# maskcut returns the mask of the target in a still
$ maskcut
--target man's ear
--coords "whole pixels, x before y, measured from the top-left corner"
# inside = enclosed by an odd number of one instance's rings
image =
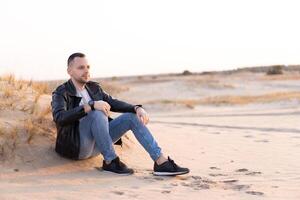
[[[67,68],[67,72],[70,76],[71,75],[71,71],[72,71],[70,66],[68,66]]]

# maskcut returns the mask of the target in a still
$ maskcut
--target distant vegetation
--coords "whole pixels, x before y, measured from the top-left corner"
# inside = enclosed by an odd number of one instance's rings
[[[300,65],[273,65],[269,66],[265,66],[249,67],[239,68],[231,70],[217,71],[212,71],[196,72],[192,72],[188,70],[185,70],[181,73],[177,75],[203,75],[222,74],[228,74],[228,75],[236,73],[244,72],[261,73],[265,73],[268,75],[284,74],[283,73],[284,71],[289,72],[295,71],[296,72],[300,72]]]
[[[182,74],[183,75],[192,75],[193,73],[188,70],[184,70]]]
[[[267,72],[266,74],[269,75],[276,75],[283,74],[283,66],[279,65],[275,65],[277,66],[272,66]]]

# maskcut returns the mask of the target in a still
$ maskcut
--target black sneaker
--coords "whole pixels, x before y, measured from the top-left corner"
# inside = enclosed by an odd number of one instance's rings
[[[102,168],[103,170],[113,172],[119,174],[132,174],[134,173],[133,169],[127,167],[124,163],[120,161],[119,157],[118,157],[113,160],[112,160],[110,164],[106,164],[106,163],[103,159],[103,163]]]
[[[189,173],[189,169],[188,168],[184,168],[180,167],[172,160],[168,156],[168,161],[165,162],[160,165],[158,165],[155,161],[154,166],[154,170],[153,174],[157,176],[172,176],[185,174]]]

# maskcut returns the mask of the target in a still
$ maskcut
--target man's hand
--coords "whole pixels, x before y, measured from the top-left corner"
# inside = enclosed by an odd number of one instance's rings
[[[141,107],[137,107],[136,110],[136,114],[138,118],[144,125],[148,124],[149,120],[148,113]]]
[[[101,100],[99,101],[95,101],[94,103],[94,107],[96,110],[100,110],[101,111],[107,116],[109,115],[109,113],[111,106],[106,102]]]
[[[91,111],[91,107],[87,104],[83,105],[84,106],[84,110],[86,114],[87,113]]]

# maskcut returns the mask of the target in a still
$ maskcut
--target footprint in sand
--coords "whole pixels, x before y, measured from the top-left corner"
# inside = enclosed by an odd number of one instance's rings
[[[259,196],[263,196],[265,194],[263,192],[255,191],[246,191],[247,194],[255,195]]]
[[[205,179],[202,179],[203,184],[204,183],[211,184],[212,185],[218,183],[209,179],[203,178]]]
[[[124,195],[124,192],[120,191],[113,191],[111,192],[117,195]]]
[[[160,177],[153,177],[154,180],[158,180],[161,181],[165,179],[161,177]]]
[[[167,194],[171,193],[171,191],[169,190],[165,190],[160,193]]]
[[[194,190],[201,190],[210,189],[210,186],[207,184],[201,184],[196,187],[193,187]]]
[[[210,189],[210,188],[215,186],[218,183],[216,182],[206,178],[204,178],[200,180],[196,180],[192,182],[193,188],[196,190]]]
[[[248,138],[254,138],[254,136],[250,135],[246,135],[243,137]]]
[[[233,185],[231,188],[231,189],[239,191],[249,189],[250,187],[250,185]]]
[[[232,180],[225,180],[220,182],[222,182],[226,185],[223,186],[225,190],[229,189],[233,190],[238,191],[246,190],[250,188],[250,185],[238,184],[237,185],[238,180],[234,179],[230,179]]]
[[[245,175],[256,176],[254,175],[262,174],[262,172],[253,171],[253,172],[246,173]]]
[[[201,181],[197,180],[199,181],[193,181],[190,183],[185,183],[187,182],[181,183],[182,186],[189,187],[195,190],[197,190],[210,189],[210,185]]]
[[[210,169],[215,170],[222,170],[220,168],[216,167],[210,167]]]
[[[191,188],[195,190],[199,190],[210,189],[210,187],[217,183],[213,181],[205,178],[203,178],[199,176],[187,176],[183,179],[179,179],[180,181],[184,181],[183,182],[177,183],[170,183],[171,186],[174,187],[178,186],[178,183],[181,186]]]
[[[225,185],[224,184],[223,189],[228,190],[228,189],[238,191],[244,191],[250,188],[250,185],[247,185],[239,184],[230,183]]]
[[[213,181],[209,179],[200,177],[201,176],[191,176],[186,180],[188,181],[181,182],[180,185],[184,187],[188,187],[193,189],[196,190],[204,190],[214,188],[220,188],[220,187],[226,190],[245,191],[249,189],[250,189],[251,185],[240,184],[236,184],[240,181],[236,179],[231,179],[220,181]],[[249,170],[244,168],[240,169],[236,170],[238,171],[243,172],[249,172]],[[179,184],[172,183],[169,185],[173,186],[177,186]],[[216,175],[221,175],[219,174],[213,174]],[[220,174],[223,176],[224,176],[224,174]]]
[[[235,183],[239,181],[235,179],[231,179],[233,180],[227,180],[221,181],[224,183]]]
[[[152,177],[148,176],[144,176],[139,178],[140,179],[146,180],[152,182],[157,181],[161,181],[165,179],[161,177],[156,177],[150,176]]]
[[[246,172],[245,175],[253,176],[257,175],[262,174],[262,172],[256,171],[249,171],[249,170],[245,168],[243,168],[235,170],[235,172]]]
[[[214,177],[221,176],[229,176],[227,174],[217,173],[211,173],[208,175]]]
[[[123,196],[123,195],[129,197],[130,199],[132,198],[136,198],[140,195],[135,193],[136,192],[127,191],[126,195],[125,192],[116,190],[115,191],[111,191],[112,193],[116,195]]]
[[[182,182],[181,185],[186,187],[190,187],[192,185],[190,183]]]
[[[243,168],[235,170],[235,172],[248,172],[249,170],[245,168]]]
[[[250,194],[255,195],[263,195],[263,193],[262,192],[252,191],[248,191],[251,187],[251,185],[242,184],[238,183],[240,181],[236,179],[231,179],[220,181],[215,181],[205,178],[203,178],[199,176],[187,176],[186,179],[182,179],[183,182],[177,183],[170,183],[170,186],[175,187],[173,186],[178,186],[178,183],[181,186],[190,188],[196,190],[205,190],[213,188],[222,188],[225,190],[244,191]],[[240,168],[242,169],[237,169],[236,172],[245,172],[252,173],[254,172],[249,172],[249,170],[245,168]],[[211,174],[209,175],[218,176],[228,176],[225,174]]]
[[[270,141],[265,139],[264,139],[262,140],[254,140],[254,142],[264,143],[268,143]]]

